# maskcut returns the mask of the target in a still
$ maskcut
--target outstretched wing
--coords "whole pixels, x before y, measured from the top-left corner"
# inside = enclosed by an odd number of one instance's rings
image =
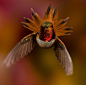
[[[3,64],[7,65],[5,66],[7,67],[11,66],[13,64],[21,58],[22,58],[26,55],[31,52],[34,46],[34,37],[33,39],[34,35],[35,34],[30,34],[28,35],[21,40],[14,48],[7,56],[5,60],[4,59]]]
[[[63,42],[58,38],[57,38],[54,49],[55,54],[60,63],[64,69],[66,73],[66,75],[72,75],[73,73],[73,66],[71,58]]]

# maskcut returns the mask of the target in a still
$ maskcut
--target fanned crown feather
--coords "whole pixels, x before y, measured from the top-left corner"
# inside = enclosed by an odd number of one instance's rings
[[[57,20],[58,16],[57,5],[53,10],[51,7],[51,3],[45,13],[43,20],[42,21],[41,17],[35,12],[34,11],[31,7],[31,12],[32,18],[33,20],[30,19],[25,17],[24,18],[26,22],[22,22],[23,26],[28,29],[34,32],[35,33],[37,33],[40,29],[41,24],[44,22],[51,22],[53,24],[53,28],[56,36],[58,36],[71,35],[69,34],[73,31],[71,31],[72,27],[67,27],[69,26],[65,27],[64,27],[66,24],[69,18],[68,16],[66,19]]]

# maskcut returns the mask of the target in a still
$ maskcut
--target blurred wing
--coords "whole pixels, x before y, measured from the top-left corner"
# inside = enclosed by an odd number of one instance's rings
[[[58,38],[57,38],[54,49],[55,54],[60,63],[64,69],[66,73],[66,75],[72,75],[73,73],[73,66],[71,58],[63,42]]]
[[[4,59],[3,64],[7,65],[5,66],[7,67],[11,66],[13,64],[21,58],[22,58],[26,55],[31,52],[34,46],[34,42],[33,37],[35,35],[32,34],[30,34],[28,35],[21,40],[14,48],[7,56],[5,60]]]

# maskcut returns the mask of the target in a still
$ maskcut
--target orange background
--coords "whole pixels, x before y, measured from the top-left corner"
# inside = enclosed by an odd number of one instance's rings
[[[86,0],[43,0],[0,0],[0,85],[86,85]],[[66,75],[63,69],[57,60],[54,54],[53,49],[53,48],[48,49],[44,49],[37,46],[35,46],[34,50],[23,59],[22,59],[16,63],[16,64],[9,68],[5,68],[2,64],[3,61],[7,55],[18,42],[26,35],[30,33],[31,33],[31,31],[26,29],[22,26],[21,21],[24,21],[23,17],[27,17],[31,19],[31,13],[30,9],[33,8],[35,12],[37,12],[43,19],[44,14],[46,10],[51,3],[53,8],[57,5],[58,9],[59,15],[58,19],[65,19],[66,17],[70,17],[67,24],[68,26],[72,26],[73,28],[73,33],[71,33],[71,36],[64,36],[59,38],[65,43],[65,44],[70,54],[73,61],[74,69],[74,74],[71,76],[66,76]]]

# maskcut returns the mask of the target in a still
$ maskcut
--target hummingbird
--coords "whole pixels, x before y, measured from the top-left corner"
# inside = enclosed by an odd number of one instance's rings
[[[3,62],[3,65],[4,63],[6,67],[9,67],[21,58],[25,57],[26,55],[32,51],[35,45],[35,43],[40,47],[45,48],[49,48],[53,46],[54,46],[54,51],[55,55],[65,71],[66,75],[72,75],[73,73],[73,65],[72,60],[68,51],[67,50],[66,46],[65,45],[58,37],[61,36],[70,35],[72,27],[65,26],[69,18],[68,16],[66,19],[62,19],[58,20],[57,17],[58,19],[58,12],[57,7],[56,5],[54,9],[51,8],[51,4],[50,4],[46,11],[43,19],[41,19],[41,18],[31,7],[31,15],[33,20],[30,19],[25,17],[24,18],[26,22],[22,22],[23,26],[28,29],[32,31],[32,33],[26,36],[22,39],[21,40],[12,50],[7,56]]]

